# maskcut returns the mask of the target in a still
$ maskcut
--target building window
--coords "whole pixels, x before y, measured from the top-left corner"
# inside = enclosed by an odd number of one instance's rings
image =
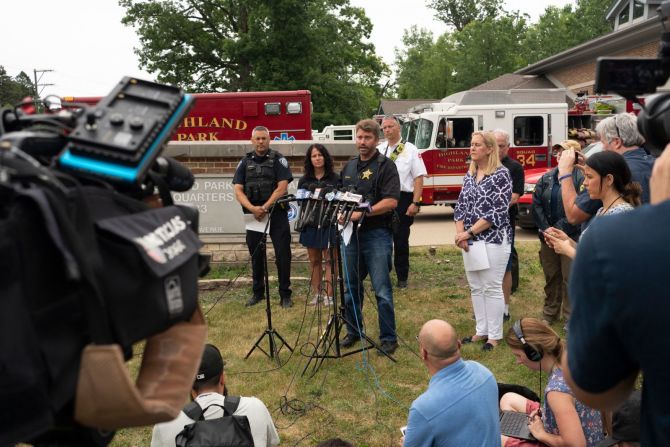
[[[544,120],[542,116],[523,116],[514,118],[514,146],[541,146],[544,142]]]
[[[637,19],[643,16],[644,14],[644,8],[645,10],[644,4],[637,0],[633,1],[633,20]]]
[[[619,21],[619,25],[623,24],[628,22],[630,17],[629,9],[630,5],[631,4],[627,3],[622,11],[620,12],[618,17]]]

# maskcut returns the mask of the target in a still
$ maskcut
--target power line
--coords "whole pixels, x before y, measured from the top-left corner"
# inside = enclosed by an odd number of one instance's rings
[[[56,84],[50,83],[40,83],[41,80],[44,74],[49,72],[53,72],[53,69],[44,69],[40,70],[34,69],[34,97],[33,101],[35,106],[38,111],[41,109],[40,104],[40,96],[45,86],[52,86]],[[39,78],[37,77],[39,72]]]

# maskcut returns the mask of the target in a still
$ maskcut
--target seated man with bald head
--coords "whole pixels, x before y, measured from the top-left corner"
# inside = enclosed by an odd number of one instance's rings
[[[430,320],[424,324],[418,337],[421,358],[432,377],[427,390],[413,402],[409,412],[408,422],[404,442],[404,447],[445,445],[468,446],[500,446],[500,434],[497,384],[493,375],[486,367],[474,361],[464,361],[460,354],[461,343],[453,327],[447,322],[440,320]]]

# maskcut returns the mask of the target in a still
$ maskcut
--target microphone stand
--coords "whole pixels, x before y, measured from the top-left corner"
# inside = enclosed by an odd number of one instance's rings
[[[282,365],[278,354],[285,345],[289,351],[293,352],[293,349],[277,331],[272,327],[272,316],[270,300],[269,275],[268,270],[267,253],[266,249],[267,245],[267,237],[273,212],[277,202],[275,202],[270,210],[263,234],[262,238],[257,249],[261,251],[263,258],[265,291],[267,326],[265,330],[256,341],[245,357],[245,361],[250,356],[255,349],[258,349],[268,357],[276,361],[279,366]],[[261,343],[266,336],[268,337],[269,347],[269,351],[264,350]],[[279,346],[276,339],[282,343]]]
[[[311,355],[307,355],[308,359],[302,373],[303,377],[311,365],[310,377],[315,376],[326,358],[341,358],[374,348],[394,362],[396,362],[395,358],[383,351],[379,345],[365,333],[361,333],[361,342],[367,342],[366,346],[347,352],[342,352],[339,339],[342,329],[346,324],[350,323],[346,317],[345,295],[343,266],[341,252],[341,231],[335,231],[335,240],[330,243],[329,249],[331,269],[331,282],[333,290],[333,302],[330,316],[324,331],[315,345]],[[339,295],[339,309],[337,299]]]

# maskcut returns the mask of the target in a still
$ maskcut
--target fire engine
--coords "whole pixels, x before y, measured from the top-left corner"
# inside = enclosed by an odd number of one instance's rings
[[[463,180],[469,166],[470,144],[471,136],[474,131],[503,129],[510,134],[510,156],[518,160],[526,169],[551,167],[553,162],[551,155],[552,145],[567,138],[567,112],[566,93],[565,89],[536,89],[532,90],[475,90],[456,93],[437,103],[419,105],[410,110],[407,121],[403,122],[403,139],[416,145],[424,162],[428,175],[424,180],[422,204],[453,204],[457,201]]]
[[[249,140],[254,127],[260,125],[267,127],[270,131],[271,139],[288,141],[312,139],[311,120],[312,107],[311,102],[311,92],[307,90],[296,91],[252,92],[200,93],[192,95],[197,99],[189,114],[184,118],[171,140],[178,141],[212,141]],[[96,105],[102,97],[64,97],[63,104],[67,107],[68,103],[83,103],[89,105]]]

